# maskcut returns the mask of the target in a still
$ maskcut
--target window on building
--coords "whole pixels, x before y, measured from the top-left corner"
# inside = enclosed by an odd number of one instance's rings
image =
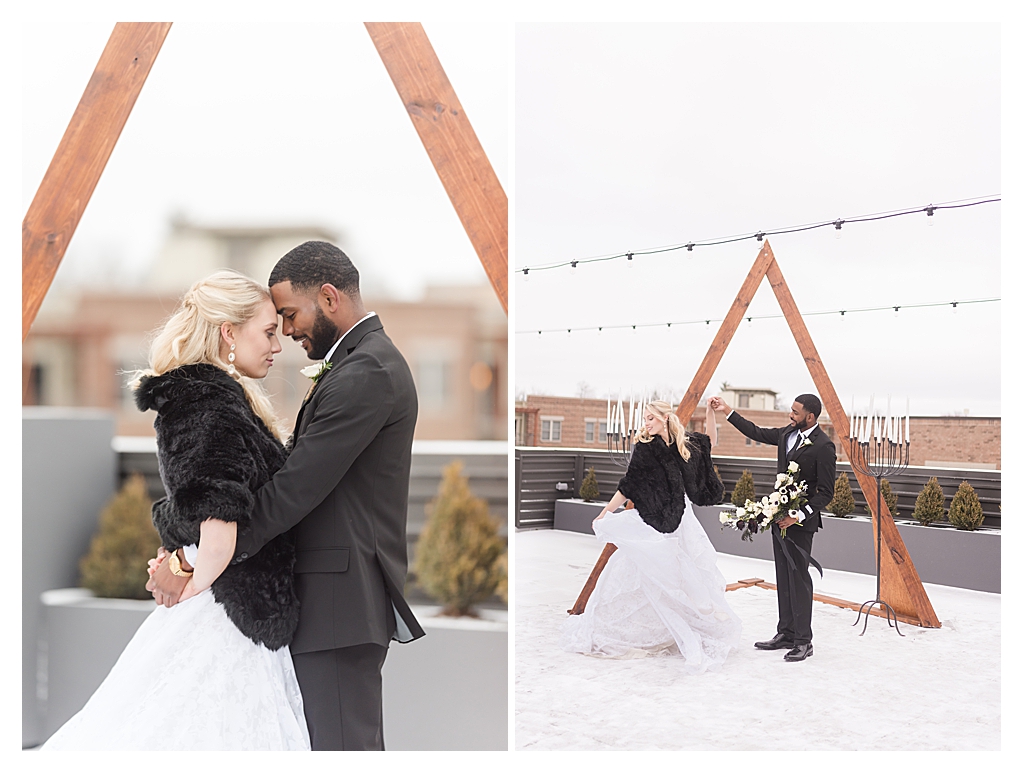
[[[748,408],[750,404],[750,393],[739,393],[738,398],[739,408]]]
[[[593,420],[585,420],[585,443],[593,443],[595,440],[595,436],[596,422]]]
[[[449,371],[449,364],[445,359],[435,358],[422,358],[417,362],[416,377],[416,385],[420,407],[427,411],[438,411],[443,409],[447,402],[450,378]]]
[[[598,442],[604,444],[607,440],[607,420],[603,420],[599,422],[598,437]]]
[[[558,418],[541,418],[541,440],[547,442],[561,442],[561,431],[562,419]]]
[[[515,444],[519,446],[524,446],[526,441],[525,434],[525,415],[517,413],[515,416]]]
[[[751,439],[747,437],[745,442],[747,446],[752,445],[752,441]]]

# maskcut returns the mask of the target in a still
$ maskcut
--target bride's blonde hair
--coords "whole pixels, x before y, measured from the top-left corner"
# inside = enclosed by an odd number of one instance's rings
[[[672,410],[669,403],[657,400],[646,404],[645,409],[650,411],[665,422],[669,438],[669,443],[674,442],[683,460],[688,461],[690,457],[690,450],[687,444],[687,436],[685,430],[677,416]],[[644,443],[648,443],[654,438],[648,432],[644,424],[637,434],[637,440]]]
[[[229,365],[220,356],[222,324],[226,322],[236,325],[244,324],[254,317],[263,303],[272,298],[267,288],[236,271],[221,270],[196,283],[184,294],[178,307],[155,336],[150,346],[149,368],[134,372],[129,387],[137,390],[143,376],[158,376],[182,366],[201,363],[211,364],[230,373]],[[235,372],[232,376],[243,388],[248,401],[255,413],[279,440],[286,441],[288,433],[275,413],[269,398],[260,382]]]

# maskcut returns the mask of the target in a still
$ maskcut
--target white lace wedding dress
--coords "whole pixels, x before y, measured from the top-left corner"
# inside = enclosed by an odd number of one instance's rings
[[[41,750],[309,750],[310,743],[301,696],[288,647],[273,651],[250,640],[236,628],[209,589],[171,608],[157,607],[139,628],[100,687],[81,710],[48,739]]]
[[[608,514],[593,526],[601,545],[610,542],[617,546],[600,575],[583,614],[569,617],[562,627],[561,645],[565,650],[603,657],[630,658],[657,655],[682,656],[684,669],[691,674],[718,669],[739,642],[741,623],[725,599],[725,580],[716,565],[716,553],[687,499],[686,511],[676,532],[665,535],[645,523],[634,509]]]

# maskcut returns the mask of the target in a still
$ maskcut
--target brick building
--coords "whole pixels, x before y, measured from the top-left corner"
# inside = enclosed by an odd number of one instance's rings
[[[319,228],[203,228],[178,221],[143,286],[101,289],[51,287],[22,348],[23,405],[100,407],[115,412],[117,435],[153,435],[154,414],[137,411],[132,392],[125,387],[126,373],[145,365],[150,334],[174,311],[180,297],[194,280],[221,268],[233,268],[253,277],[267,277],[277,258],[302,240],[337,238]],[[420,403],[415,439],[507,440],[507,318],[489,286],[429,286],[417,302],[365,296],[366,308],[378,312],[388,335],[410,363]],[[299,371],[310,362],[301,348],[286,339],[264,384],[279,415],[290,424],[296,415],[310,383]]]
[[[951,467],[965,469],[1000,469],[1001,430],[999,417],[921,417],[911,417],[911,465],[918,466]],[[569,448],[606,448],[607,400],[566,397],[528,395],[525,400],[516,402],[515,445]],[[759,458],[775,458],[777,452],[774,446],[760,444],[747,438],[725,420],[724,415],[715,413],[718,443],[714,448],[714,455]],[[780,427],[788,424],[788,411],[748,409],[739,410],[744,417],[763,427]],[[689,430],[707,433],[706,402],[701,402],[687,426]],[[839,462],[847,460],[841,444],[836,439],[833,425],[825,412],[820,421],[821,427],[836,443]],[[769,390],[750,390],[751,393],[775,394]]]

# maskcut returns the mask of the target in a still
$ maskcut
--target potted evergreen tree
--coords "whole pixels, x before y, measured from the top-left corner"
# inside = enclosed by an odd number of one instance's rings
[[[948,517],[949,521],[958,529],[973,531],[983,524],[984,517],[979,499],[971,484],[964,480],[960,484],[956,493],[953,498],[949,508]]]
[[[894,519],[897,515],[897,507],[898,496],[892,491],[891,486],[887,478],[881,478],[881,495],[887,505],[889,512]],[[867,501],[865,505],[868,515],[872,515],[871,502]]]
[[[748,469],[744,469],[731,494],[731,503],[737,507],[744,507],[746,500],[754,500],[756,496],[754,479],[752,474]]]
[[[945,515],[944,506],[944,495],[936,477],[931,477],[925,485],[917,497],[913,513],[914,518],[925,526],[943,519]]]
[[[485,501],[472,495],[460,461],[455,461],[444,468],[438,495],[427,507],[427,518],[417,546],[415,568],[418,581],[425,591],[444,605],[441,615],[450,616],[477,616],[471,607],[489,598],[503,588],[507,594],[507,570],[506,547],[497,532],[497,523],[491,518]]]
[[[590,467],[587,472],[580,487],[579,494],[580,498],[587,502],[591,502],[599,497],[599,488],[595,473],[595,467]]]
[[[844,472],[835,480],[834,493],[833,498],[826,510],[837,517],[847,517],[855,510],[855,503],[849,481],[848,474]]]

